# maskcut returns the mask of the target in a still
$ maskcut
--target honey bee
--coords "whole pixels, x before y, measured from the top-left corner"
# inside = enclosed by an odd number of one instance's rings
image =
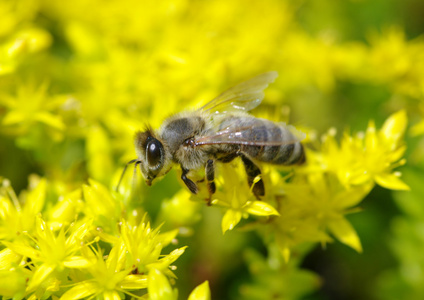
[[[255,178],[262,175],[258,163],[267,163],[277,165],[285,165],[302,164],[305,160],[304,148],[290,126],[255,117],[246,112],[258,106],[264,98],[264,89],[278,77],[278,72],[267,72],[237,85],[227,90],[197,110],[183,112],[174,115],[165,120],[157,132],[148,127],[145,131],[135,133],[135,147],[137,158],[128,162],[121,176],[121,181],[128,165],[134,163],[136,168],[138,164],[148,186],[150,186],[155,178],[165,175],[171,169],[174,164],[180,164],[182,172],[181,178],[189,190],[195,195],[198,191],[198,185],[188,177],[190,171],[205,168],[205,174],[209,195],[209,202],[216,189],[214,181],[215,173],[214,166],[216,162],[228,163],[237,157],[241,158],[246,171],[248,184],[256,198],[259,199],[265,195],[265,187],[261,178],[254,183]]]

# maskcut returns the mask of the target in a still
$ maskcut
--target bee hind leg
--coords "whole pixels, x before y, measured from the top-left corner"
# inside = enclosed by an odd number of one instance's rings
[[[207,199],[207,205],[210,206],[211,204],[211,200],[212,196],[216,191],[216,186],[214,180],[214,176],[215,170],[214,165],[214,161],[211,159],[209,159],[206,164],[205,169],[205,171],[207,183],[209,193],[209,197]]]
[[[193,194],[197,194],[198,190],[198,188],[196,184],[191,180],[187,177],[187,173],[190,171],[182,167],[182,173],[181,178],[187,187]]]
[[[255,196],[258,200],[265,195],[265,189],[264,184],[262,179],[260,179],[255,183],[254,184],[254,179],[261,174],[259,167],[255,165],[252,161],[242,154],[241,157],[246,171],[249,187],[252,187],[252,191]]]

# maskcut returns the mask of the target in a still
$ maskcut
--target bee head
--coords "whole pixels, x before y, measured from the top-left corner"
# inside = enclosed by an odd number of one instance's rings
[[[140,169],[146,181],[147,185],[151,185],[153,180],[157,177],[165,174],[170,164],[170,156],[167,152],[166,149],[161,141],[155,137],[153,131],[148,129],[143,132],[137,132],[135,136],[135,147],[138,159],[137,160],[140,166]]]

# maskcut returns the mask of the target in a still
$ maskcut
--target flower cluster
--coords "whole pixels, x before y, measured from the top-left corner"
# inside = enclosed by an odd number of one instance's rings
[[[173,264],[184,252],[186,247],[175,249],[166,255],[162,254],[164,248],[176,239],[177,230],[160,233],[159,228],[153,229],[145,216],[137,224],[122,218],[120,222],[112,219],[106,222],[104,218],[113,218],[115,212],[122,216],[118,202],[113,200],[112,196],[106,192],[104,187],[95,182],[70,196],[65,196],[52,207],[47,207],[46,200],[48,189],[46,180],[42,179],[37,182],[33,182],[34,188],[20,198],[16,196],[8,181],[4,179],[0,191],[0,212],[3,249],[0,253],[1,278],[0,293],[3,297],[17,299],[38,299],[54,296],[63,299],[79,299],[89,297],[101,297],[105,299],[118,299],[128,295],[136,298],[163,299],[177,299],[176,291],[171,288],[170,281],[176,278],[172,270],[176,268]],[[209,299],[209,290],[207,284],[203,284],[193,295],[191,299]],[[73,214],[73,220],[67,223],[66,216]],[[115,231],[101,224],[115,225]],[[95,206],[105,211],[94,211]]]
[[[6,298],[107,298],[177,299],[175,261],[186,251],[184,246],[172,250],[173,242],[183,239],[193,252],[181,261],[182,286],[177,292],[192,299],[210,299],[208,281],[212,280],[218,296],[223,285],[218,283],[228,264],[218,264],[231,250],[202,255],[202,244],[212,248],[219,236],[235,243],[232,252],[248,249],[243,256],[251,274],[251,282],[241,284],[236,290],[247,299],[271,299],[283,295],[297,299],[319,287],[317,276],[301,268],[301,259],[317,244],[324,245],[336,239],[361,253],[361,240],[347,215],[360,210],[359,205],[376,185],[390,190],[407,191],[410,185],[397,169],[411,161],[419,167],[424,156],[418,147],[409,157],[410,140],[404,141],[409,118],[412,124],[411,133],[416,136],[424,134],[424,41],[420,38],[410,39],[403,29],[395,26],[365,34],[354,40],[342,29],[348,18],[341,12],[329,18],[329,11],[348,12],[352,17],[365,2],[321,4],[326,14],[317,13],[314,1],[224,1],[163,0],[159,3],[135,0],[77,0],[69,2],[50,0],[0,0],[0,177],[0,294]],[[266,97],[253,114],[280,122],[290,122],[305,132],[306,165],[281,168],[260,164],[262,174],[253,181],[263,180],[267,194],[260,200],[256,199],[247,183],[245,172],[238,158],[227,164],[217,164],[216,177],[217,191],[207,208],[203,199],[208,196],[203,170],[198,173],[200,193],[192,196],[176,178],[180,177],[178,167],[149,189],[143,184],[136,169],[125,176],[119,189],[114,191],[124,164],[134,158],[133,134],[147,125],[157,129],[170,114],[202,105],[233,84],[270,70],[278,71],[280,77],[265,91]],[[412,227],[419,233],[420,216],[414,216],[414,222],[397,221],[394,232],[402,237]],[[413,259],[404,259],[405,248],[393,246],[408,270],[416,267]],[[11,179],[19,192],[29,178],[29,188],[16,195],[5,176]],[[408,283],[416,288],[423,278],[417,275]],[[252,245],[245,236],[253,232],[258,243]],[[268,251],[266,258],[256,251],[265,247]],[[420,206],[412,200],[408,213]],[[323,26],[311,31],[311,23]]]
[[[224,207],[226,211],[222,221],[223,232],[233,228],[242,218],[250,215],[265,216],[274,216],[267,225],[272,226],[276,242],[284,258],[288,261],[293,248],[305,242],[317,242],[323,244],[332,241],[331,235],[360,252],[362,249],[359,237],[344,215],[357,211],[357,206],[371,190],[376,183],[386,188],[394,190],[409,190],[408,186],[399,178],[401,174],[393,169],[405,163],[403,156],[405,149],[403,138],[407,123],[405,111],[399,111],[388,118],[379,131],[371,121],[365,133],[358,133],[354,137],[345,132],[339,146],[332,133],[325,135],[319,149],[308,149],[306,166],[296,167],[287,175],[277,172],[275,168],[268,168],[263,176],[269,192],[264,201],[255,201],[251,192],[245,188],[243,171],[236,168],[226,168],[222,182],[223,192],[227,197],[217,193],[217,200],[211,203]]]

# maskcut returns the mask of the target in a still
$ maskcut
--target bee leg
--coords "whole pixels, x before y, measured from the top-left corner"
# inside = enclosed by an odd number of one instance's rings
[[[261,172],[259,168],[249,159],[245,156],[241,154],[241,158],[243,162],[246,172],[248,180],[249,187],[252,187],[252,191],[255,196],[259,201],[261,197],[265,195],[265,189],[264,184],[262,179],[261,179],[255,183],[254,184],[254,180],[257,176],[261,175]]]
[[[207,200],[207,205],[210,206],[211,204],[211,199],[216,190],[216,186],[214,180],[214,161],[211,159],[209,159],[206,164],[205,169],[207,183],[209,194],[209,196]]]
[[[182,168],[182,173],[181,178],[188,188],[193,194],[197,194],[198,190],[197,185],[191,180],[186,176],[189,171],[188,169]]]

